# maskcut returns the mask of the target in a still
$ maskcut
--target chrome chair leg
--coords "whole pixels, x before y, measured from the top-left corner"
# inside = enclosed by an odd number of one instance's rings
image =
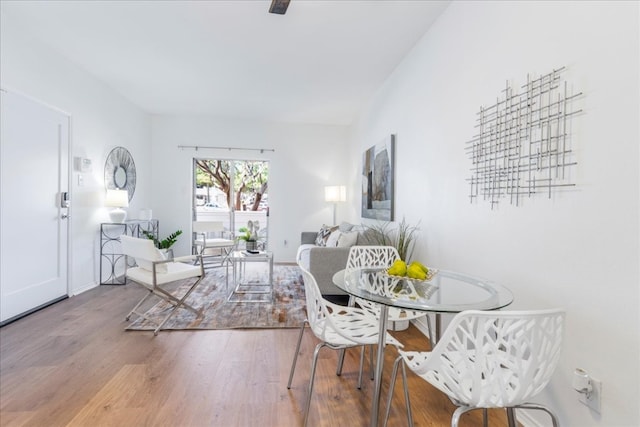
[[[308,422],[309,413],[312,394],[315,378],[315,374],[316,370],[318,356],[321,348],[327,345],[326,343],[319,343],[315,348],[313,357],[310,381],[308,391],[307,401],[305,405],[305,415],[303,425],[305,427],[307,426]]]
[[[301,343],[305,328],[305,325],[309,323],[307,319],[305,319],[302,324],[301,326],[296,348],[290,372],[289,380],[288,381],[287,388],[290,389],[296,365]]]
[[[369,347],[370,352],[369,356],[370,368],[370,379],[374,381],[374,359],[373,344],[367,347]],[[362,389],[361,388],[362,381],[361,380],[363,369],[365,346],[361,347],[360,367],[360,371],[358,383],[358,389]],[[342,359],[339,359],[339,365],[341,370],[342,364]],[[344,353],[341,353],[341,356],[344,357]]]
[[[515,411],[513,407],[509,407],[507,408],[506,409],[508,422],[508,426],[511,427],[516,427],[515,415]]]
[[[513,408],[531,409],[534,410],[541,410],[547,413],[551,418],[553,427],[557,427],[559,426],[559,422],[556,415],[548,408],[542,405],[533,403],[528,403],[520,405],[519,405]]]
[[[362,387],[363,365],[364,363],[365,346],[361,346],[360,358],[360,362],[358,379],[357,388],[359,389],[363,388]]]
[[[374,359],[374,349],[373,345],[371,345],[369,346],[370,352],[370,375],[370,379],[373,380],[374,380],[374,368],[375,364]]]
[[[401,365],[402,369],[402,375],[404,387],[405,402],[406,406],[409,423],[409,427],[414,427],[411,405],[409,395],[407,379],[406,372],[406,366],[403,360]]]
[[[194,282],[186,293],[179,299],[161,288],[157,288],[158,296],[164,295],[167,302],[173,305],[173,307],[164,319],[160,323],[154,331],[154,335],[158,336],[158,333],[162,328],[167,321],[174,315],[177,309],[181,307],[189,310],[195,313],[199,318],[202,314],[202,308],[196,309],[190,305],[185,302],[186,300],[199,284],[203,280],[204,276],[202,276]]]
[[[429,334],[429,339],[431,350],[435,347],[436,342],[436,338],[433,332],[431,320],[429,314],[428,314],[424,317],[426,318],[428,334]]]
[[[149,290],[147,294],[139,301],[127,315],[125,319],[127,321],[129,321],[132,314],[139,314],[135,311],[152,295],[153,295],[153,291]]]
[[[387,427],[388,420],[390,413],[390,409],[396,382],[398,364],[402,356],[398,356],[395,361],[393,367],[389,387],[386,406],[385,415],[383,423],[383,427]]]
[[[456,408],[452,417],[451,423],[451,427],[457,427],[461,416],[465,413],[473,410],[477,408],[473,408],[466,406],[460,406]]]
[[[342,370],[344,362],[345,354],[346,350],[345,349],[341,349],[340,351],[339,349],[339,354],[337,366],[336,371],[336,375],[339,376],[341,375]]]
[[[395,383],[397,378],[398,367],[401,363],[402,369],[402,377],[407,414],[408,426],[413,427],[413,420],[407,382],[406,372],[406,368],[401,356],[398,356],[395,360],[391,376],[388,394],[384,421],[383,426],[386,427],[388,422],[393,395],[395,387]]]

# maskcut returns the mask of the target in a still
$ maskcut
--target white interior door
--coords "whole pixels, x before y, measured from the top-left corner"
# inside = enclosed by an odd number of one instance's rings
[[[55,110],[20,95],[2,90],[0,94],[1,100],[0,188],[0,323],[68,295],[68,218],[68,208],[63,207],[62,193],[68,192],[69,178],[69,117]]]

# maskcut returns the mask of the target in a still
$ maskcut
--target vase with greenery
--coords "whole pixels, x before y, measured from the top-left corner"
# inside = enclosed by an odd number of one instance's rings
[[[259,227],[259,222],[249,220],[247,226],[248,227],[241,227],[239,230],[242,234],[238,236],[238,240],[243,240],[245,243],[245,249],[253,251],[257,249],[257,239]]]
[[[404,218],[398,223],[396,228],[394,229],[391,222],[381,222],[363,225],[368,232],[368,239],[373,244],[383,246],[392,246],[396,248],[401,259],[409,263],[415,244],[416,233],[419,231],[419,222],[416,226],[410,225]]]
[[[157,238],[153,233],[146,231],[142,231],[143,235],[144,235],[151,240],[153,240],[154,244],[158,249],[163,250],[169,249],[172,245],[176,243],[178,237],[182,234],[182,230],[178,230],[171,234],[166,238],[161,240]]]

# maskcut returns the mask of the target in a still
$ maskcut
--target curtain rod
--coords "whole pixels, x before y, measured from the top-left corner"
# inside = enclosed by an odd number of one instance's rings
[[[226,147],[204,146],[187,146],[179,145],[178,148],[181,149],[194,149],[196,152],[200,149],[215,149],[226,150],[231,151],[232,150],[255,151],[259,151],[260,153],[269,152],[275,152],[275,149],[261,148],[248,148]]]

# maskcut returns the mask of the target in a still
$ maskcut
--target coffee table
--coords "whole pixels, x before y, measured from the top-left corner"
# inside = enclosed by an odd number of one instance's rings
[[[269,251],[261,251],[255,254],[251,254],[245,251],[232,251],[228,259],[232,266],[234,288],[227,298],[229,302],[259,303],[272,302],[273,298],[273,253]],[[264,282],[250,282],[246,276],[246,263],[264,263],[268,264],[268,281]],[[267,300],[261,296],[268,296]]]

